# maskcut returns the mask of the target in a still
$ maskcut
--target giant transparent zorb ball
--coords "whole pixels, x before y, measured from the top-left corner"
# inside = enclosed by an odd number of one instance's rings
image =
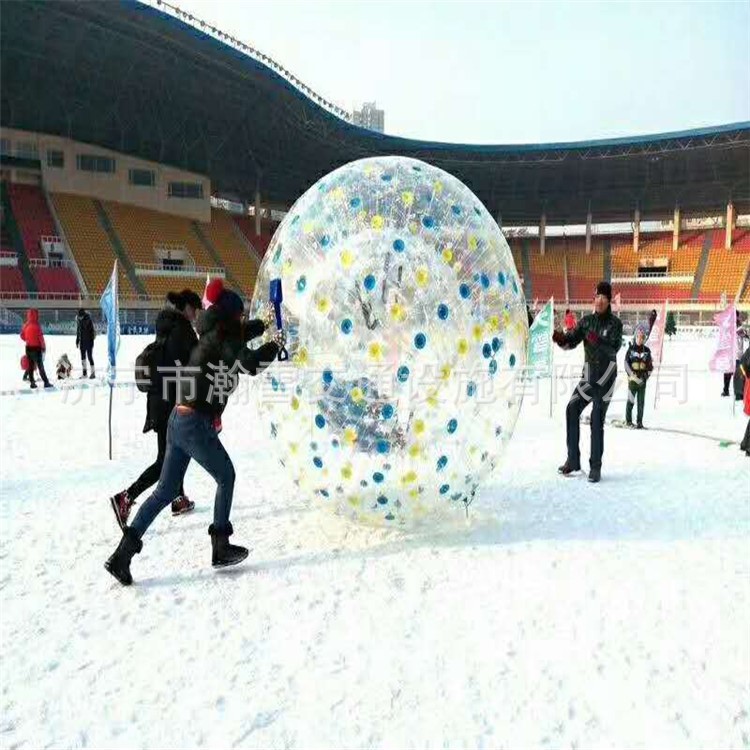
[[[495,221],[472,192],[452,175],[420,161],[398,157],[377,157],[354,162],[337,169],[310,188],[289,211],[270,244],[260,270],[252,308],[257,315],[268,302],[270,280],[283,279],[283,321],[288,334],[289,362],[274,365],[262,375],[260,415],[284,471],[304,496],[360,520],[403,526],[448,513],[463,513],[484,480],[496,466],[512,434],[521,403],[520,373],[526,362],[528,328],[525,304],[510,250]]]

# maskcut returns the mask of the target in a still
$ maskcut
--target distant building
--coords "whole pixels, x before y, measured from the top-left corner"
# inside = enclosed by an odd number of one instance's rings
[[[353,124],[379,132],[384,132],[384,110],[378,109],[375,102],[367,102],[362,105],[361,110],[355,110],[352,114],[352,120]]]

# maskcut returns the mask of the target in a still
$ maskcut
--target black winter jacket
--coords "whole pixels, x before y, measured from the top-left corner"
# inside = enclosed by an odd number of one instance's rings
[[[95,331],[93,322],[88,312],[77,316],[76,341],[76,347],[83,349],[87,349],[93,346],[95,335]]]
[[[602,315],[594,313],[581,317],[574,330],[563,334],[564,338],[563,349],[573,349],[583,341],[585,361],[582,379],[593,385],[597,384],[609,387],[616,377],[617,369],[617,354],[622,344],[622,324],[619,318],[612,314],[611,307]],[[593,332],[596,340],[593,344],[588,338]]]
[[[239,373],[254,376],[277,358],[279,348],[275,342],[268,342],[253,350],[247,347],[247,342],[263,334],[266,328],[261,320],[241,321],[228,319],[214,306],[204,312],[199,322],[200,341],[192,352],[187,370],[181,378],[182,393],[180,402],[214,417],[221,415],[231,394],[237,387]]]
[[[183,367],[189,363],[191,353],[198,343],[198,338],[190,322],[179,312],[167,307],[159,313],[156,322],[156,338],[163,341],[162,355],[158,367],[170,368]],[[155,377],[147,398],[147,417],[143,432],[164,427],[177,400],[177,374],[161,373],[167,377]]]
[[[631,342],[628,347],[625,357],[625,369],[628,375],[629,379],[636,379],[642,383],[646,382],[653,368],[653,363],[650,349],[647,345],[638,346],[635,342]]]

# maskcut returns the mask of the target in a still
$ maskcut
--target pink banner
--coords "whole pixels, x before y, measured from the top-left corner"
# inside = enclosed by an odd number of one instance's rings
[[[709,363],[709,367],[711,371],[723,373],[734,372],[737,355],[737,344],[736,313],[734,303],[725,310],[713,317],[718,328],[717,348]]]
[[[664,338],[667,313],[667,301],[665,300],[662,304],[655,321],[649,333],[648,342],[651,350],[653,366],[656,368],[660,365],[662,359]]]
[[[612,308],[615,313],[619,313],[621,310],[621,293],[618,292],[615,296],[612,301]]]

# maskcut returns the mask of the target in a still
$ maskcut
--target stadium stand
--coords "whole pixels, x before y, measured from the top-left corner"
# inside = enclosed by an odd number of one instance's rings
[[[533,296],[543,301],[554,295],[555,300],[566,301],[565,284],[565,245],[561,242],[552,242],[548,240],[545,244],[545,255],[540,255],[539,240],[534,240],[530,245],[530,263],[533,282]]]
[[[750,242],[748,238],[749,232],[735,230],[733,236],[733,247],[728,250],[724,248],[725,230],[717,230],[713,232],[712,244],[708,258],[708,262],[702,282],[698,300],[713,300],[725,293],[728,300],[732,300],[741,292],[740,288],[746,277],[750,260]]]
[[[258,257],[247,245],[240,230],[236,228],[231,215],[227,212],[217,209],[211,209],[211,224],[203,227],[205,234],[216,250],[229,274],[236,278],[245,294],[250,295],[254,292],[255,281],[259,267]]]
[[[65,193],[49,194],[63,228],[70,249],[87,286],[90,294],[98,295],[102,293],[110,277],[116,256],[105,232],[98,219],[92,199]],[[120,266],[118,276],[121,294],[133,296],[135,292],[124,270]]]
[[[41,238],[46,237],[56,237],[58,233],[42,189],[38,186],[22,184],[9,184],[10,204],[18,226],[38,291],[42,293],[51,293],[74,294],[80,290],[74,273],[70,268],[59,265],[41,265],[47,262],[41,246]]]
[[[234,216],[233,219],[238,227],[260,259],[262,259],[272,239],[272,232],[270,232],[262,226],[262,231],[260,235],[255,234],[254,218],[247,216]]]
[[[597,282],[604,278],[604,241],[599,237],[592,239],[591,252],[586,255],[585,248],[585,237],[567,239],[567,256],[569,299],[575,301],[588,300],[593,298]]]

